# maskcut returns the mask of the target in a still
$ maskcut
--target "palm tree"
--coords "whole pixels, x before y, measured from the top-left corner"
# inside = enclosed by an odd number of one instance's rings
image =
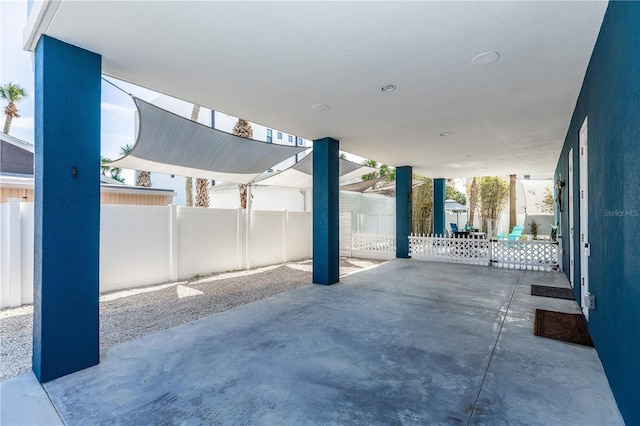
[[[9,83],[0,87],[0,98],[9,102],[4,111],[6,116],[3,132],[8,135],[13,118],[19,118],[18,110],[15,103],[20,101],[26,97],[26,93],[25,89],[14,83]]]
[[[209,192],[208,194],[209,179],[196,178],[196,207],[209,207],[210,203]],[[191,177],[187,177],[185,183],[187,206],[193,206],[193,180]],[[200,109],[199,105],[194,104],[192,111],[191,120],[194,121],[198,120]]]
[[[208,191],[209,185],[209,179],[196,178],[196,207],[209,207],[210,203],[210,199]]]
[[[116,167],[111,167],[106,164],[111,162],[112,160],[106,157],[102,156],[100,157],[101,165],[101,173],[103,176],[107,176],[107,172],[109,173],[109,177],[121,183],[125,183],[125,179],[121,175],[121,169]]]
[[[232,130],[232,134],[245,138],[249,139],[253,139],[253,133],[251,124],[246,120],[240,118]],[[246,210],[247,204],[247,185],[243,184],[239,184],[240,203],[242,208]]]
[[[475,211],[478,205],[479,198],[478,189],[477,185],[476,178],[474,177],[470,186],[469,193],[469,223],[473,226]]]
[[[148,187],[147,188],[152,186],[152,184],[149,171],[142,171],[136,170],[135,173],[136,180],[134,185],[142,187]],[[124,145],[126,146],[120,148],[121,155],[128,155],[132,150],[132,146],[129,144]]]

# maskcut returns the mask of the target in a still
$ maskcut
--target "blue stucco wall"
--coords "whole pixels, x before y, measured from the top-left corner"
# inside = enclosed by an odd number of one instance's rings
[[[33,368],[36,377],[43,383],[99,363],[99,240],[100,218],[100,114],[101,92],[101,56],[43,35],[37,46],[35,58],[35,120],[34,295]]]
[[[574,153],[576,208],[574,220],[577,236],[579,232],[578,191],[579,174],[578,165],[578,134],[583,121],[588,116],[588,132],[589,238],[591,245],[591,255],[589,259],[589,289],[596,297],[596,309],[590,311],[589,328],[621,412],[628,425],[640,425],[640,298],[640,251],[638,244],[640,230],[640,2],[610,2],[591,59],[556,172],[567,178],[567,153],[572,146]],[[565,237],[564,267],[568,274],[568,210],[564,209],[562,216],[562,233]],[[575,260],[576,284],[580,278],[579,258]],[[567,201],[568,191],[564,191],[563,202]]]

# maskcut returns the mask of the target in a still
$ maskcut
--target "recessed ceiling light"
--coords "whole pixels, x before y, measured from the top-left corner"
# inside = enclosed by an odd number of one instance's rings
[[[312,110],[317,111],[325,111],[329,110],[329,106],[325,104],[316,104],[312,106]]]
[[[381,88],[382,91],[385,92],[389,92],[393,91],[398,87],[392,84],[389,84],[382,87]]]
[[[481,65],[487,65],[492,63],[496,61],[500,58],[500,54],[496,52],[486,52],[478,55],[473,58],[471,62],[472,64]]]
[[[446,132],[441,132],[439,135],[443,137],[446,136],[447,136],[451,133],[444,131]]]

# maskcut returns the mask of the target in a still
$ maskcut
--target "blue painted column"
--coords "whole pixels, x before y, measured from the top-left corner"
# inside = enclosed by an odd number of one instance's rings
[[[327,285],[339,282],[339,151],[339,141],[329,138],[313,140],[313,283]]]
[[[101,56],[43,35],[36,48],[35,64],[35,217],[33,370],[40,382],[45,382],[99,363],[99,282],[100,150]]]
[[[434,235],[444,235],[446,224],[445,202],[446,184],[446,180],[441,178],[437,179],[433,179],[433,188],[434,200],[433,204],[434,222]]]
[[[396,258],[409,258],[409,236],[412,231],[412,167],[408,166],[396,167]]]

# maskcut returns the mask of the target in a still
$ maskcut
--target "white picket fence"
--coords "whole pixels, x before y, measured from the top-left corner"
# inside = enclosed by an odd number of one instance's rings
[[[352,234],[351,245],[351,255],[354,257],[358,257],[384,259],[390,259],[395,257],[396,253],[396,235],[380,235],[367,233],[356,232]]]
[[[485,238],[457,238],[438,236],[411,235],[409,238],[410,256],[416,259],[446,262],[450,262],[480,265],[490,265],[502,268],[550,271],[558,267],[558,244],[546,241],[525,240],[509,241],[492,241]]]
[[[412,258],[424,260],[461,263],[479,265],[489,265],[490,257],[490,249],[491,245],[490,240],[485,239],[467,238],[455,238],[440,236],[433,236],[411,235],[409,238],[409,253]]]
[[[246,211],[242,209],[209,209],[168,206],[161,207],[147,206],[102,205],[100,231],[100,292],[122,289],[187,278],[208,273],[242,269],[249,263],[252,268],[312,257],[312,217],[310,212],[270,211],[252,210],[248,240],[245,235]],[[34,204],[17,201],[0,204],[0,308],[33,302]]]

